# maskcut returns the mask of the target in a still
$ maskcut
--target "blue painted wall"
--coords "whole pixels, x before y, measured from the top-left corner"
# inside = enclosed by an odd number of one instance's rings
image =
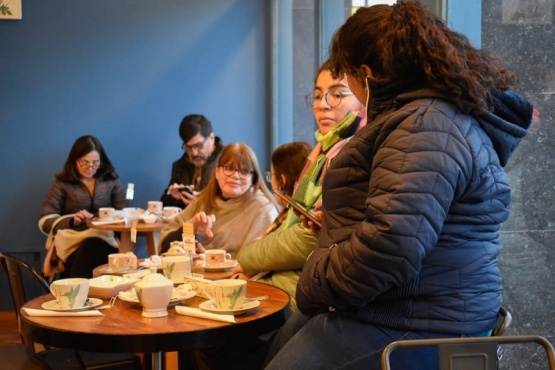
[[[212,120],[216,133],[227,143],[234,141],[246,142],[256,151],[264,171],[267,163],[268,80],[268,2],[256,0],[124,0],[102,1],[66,0],[24,0],[22,21],[0,21],[0,252],[43,250],[44,238],[38,231],[37,222],[42,201],[57,172],[61,169],[73,141],[82,134],[93,134],[100,138],[124,183],[135,182],[135,206],[146,207],[147,200],[158,199],[169,180],[171,163],[182,154],[177,129],[182,116],[192,113],[203,113]]]

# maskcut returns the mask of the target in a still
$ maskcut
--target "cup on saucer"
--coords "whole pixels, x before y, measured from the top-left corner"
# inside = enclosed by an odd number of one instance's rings
[[[88,297],[89,287],[89,279],[83,278],[69,278],[67,279],[59,279],[51,283],[50,290],[58,303],[59,308],[64,309],[75,309],[84,307]]]
[[[238,309],[243,305],[247,288],[247,281],[239,279],[223,279],[221,280],[217,280],[208,285],[204,289],[206,294],[218,309],[227,310],[233,310]]]

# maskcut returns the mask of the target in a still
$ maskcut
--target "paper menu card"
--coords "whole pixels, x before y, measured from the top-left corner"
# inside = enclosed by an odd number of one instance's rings
[[[196,244],[193,224],[188,222],[184,222],[186,223],[183,223],[183,233],[182,237],[183,241],[183,248],[185,252],[192,255],[196,253]]]

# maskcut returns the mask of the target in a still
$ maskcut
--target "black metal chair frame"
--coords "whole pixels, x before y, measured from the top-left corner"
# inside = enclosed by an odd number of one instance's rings
[[[132,367],[136,369],[142,369],[140,357],[135,354],[109,354],[77,351],[72,349],[51,349],[45,346],[46,350],[36,354],[46,362],[57,361],[62,358],[73,363],[77,367],[84,370],[94,367],[94,369],[115,369],[122,366]],[[26,269],[42,287],[46,294],[50,292],[49,285],[42,275],[34,268],[22,260],[0,252],[0,263],[8,279],[17,320],[19,321],[20,309],[27,300],[21,270]],[[35,352],[35,344],[32,338],[21,335],[21,339],[23,344],[32,351]],[[105,356],[106,360],[102,360]]]

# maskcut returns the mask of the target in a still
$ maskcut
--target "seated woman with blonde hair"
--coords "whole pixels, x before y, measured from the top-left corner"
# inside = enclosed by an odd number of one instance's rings
[[[271,224],[278,214],[274,197],[263,181],[256,156],[250,147],[241,143],[231,143],[223,149],[210,182],[194,201],[184,210],[170,221],[168,225],[161,231],[158,249],[160,253],[167,252],[171,241],[182,240],[182,225],[186,222],[192,223],[198,240],[197,252],[202,252],[206,249],[225,249],[234,259],[241,247],[260,237]]]

